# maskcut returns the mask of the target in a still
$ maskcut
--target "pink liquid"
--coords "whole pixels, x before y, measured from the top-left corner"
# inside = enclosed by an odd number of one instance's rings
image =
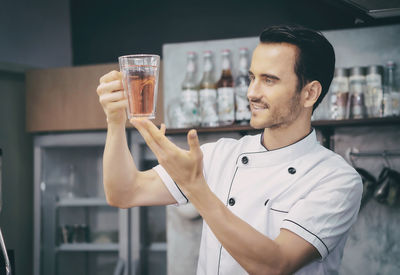
[[[136,70],[136,69],[128,71],[124,80],[125,82],[125,87],[127,88],[129,104],[129,112],[130,116],[149,116],[153,114],[154,109],[155,79],[155,69],[151,66],[140,66],[142,70]]]

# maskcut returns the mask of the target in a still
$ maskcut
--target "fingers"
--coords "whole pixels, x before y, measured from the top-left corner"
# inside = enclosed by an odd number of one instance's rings
[[[146,126],[145,128],[145,123],[142,123],[147,119],[137,118],[132,118],[130,121],[132,124],[139,132],[144,139],[146,143],[150,148],[156,156],[158,159],[161,154],[161,148],[149,132],[147,128]]]
[[[147,119],[142,121],[141,121],[148,131],[160,147],[167,152],[172,153],[177,152],[175,151],[180,149],[167,138],[165,136],[165,126],[161,125],[161,129],[158,129],[152,122]]]
[[[164,123],[162,123],[160,127],[160,130],[163,135],[165,135],[166,129],[166,127]]]
[[[106,107],[105,106],[107,113],[112,113],[116,111],[121,111],[119,110],[127,108],[128,104],[128,100],[124,99],[126,100],[124,100],[113,102],[108,103]]]
[[[100,84],[97,88],[97,93],[100,97],[100,95],[115,92],[113,91],[123,90],[123,85],[121,80],[115,80],[108,82],[104,82]]]
[[[104,106],[110,102],[115,102],[120,101],[126,99],[125,95],[123,91],[116,91],[116,92],[104,94],[100,95],[99,99],[100,103]]]
[[[202,155],[202,151],[201,151],[199,142],[196,130],[193,129],[188,132],[187,138],[190,150],[190,152],[194,154],[197,157],[201,157]]]
[[[109,82],[115,80],[121,80],[122,78],[122,73],[115,70],[112,71],[102,76],[99,81],[101,85],[101,83],[104,83]]]
[[[133,118],[131,122],[139,131],[142,135],[149,147],[153,146],[158,152],[152,151],[157,155],[158,159],[168,156],[172,158],[178,154],[182,150],[178,147],[167,138],[165,136],[165,125],[158,129],[151,121],[147,119]]]

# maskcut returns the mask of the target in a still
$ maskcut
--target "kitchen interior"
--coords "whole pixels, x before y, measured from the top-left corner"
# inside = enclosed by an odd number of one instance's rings
[[[222,137],[238,138],[260,132],[251,128],[245,118],[226,125],[203,126],[197,110],[186,110],[191,98],[185,95],[185,90],[199,90],[205,67],[205,52],[211,51],[212,77],[216,83],[221,76],[224,50],[229,57],[233,79],[239,79],[241,63],[247,65],[258,42],[258,35],[266,26],[278,24],[298,24],[321,31],[335,47],[337,69],[329,92],[314,114],[312,123],[321,144],[338,153],[357,169],[363,179],[364,189],[361,210],[347,241],[339,274],[400,274],[399,216],[400,192],[400,0],[363,0],[203,1],[81,1],[75,0],[45,1],[2,1],[0,11],[0,163],[0,242],[6,244],[0,256],[0,274],[62,275],[66,274],[171,275],[195,274],[201,233],[202,219],[193,206],[159,206],[119,209],[107,205],[102,184],[102,159],[107,127],[104,113],[99,103],[96,89],[100,77],[111,70],[118,70],[118,56],[130,54],[148,53],[161,55],[161,67],[158,91],[155,124],[166,123],[166,135],[181,148],[187,148],[186,133],[191,128],[198,129],[200,143],[212,142]],[[157,160],[137,131],[127,122],[127,141],[135,162],[140,169],[148,169],[157,164]],[[188,78],[193,78],[197,85],[191,87]],[[6,273],[9,266],[12,273]]]

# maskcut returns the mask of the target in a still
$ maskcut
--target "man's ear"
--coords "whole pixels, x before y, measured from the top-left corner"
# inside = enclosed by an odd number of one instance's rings
[[[303,88],[303,106],[306,108],[312,108],[315,103],[318,99],[322,91],[322,87],[319,81],[313,81],[309,83]]]

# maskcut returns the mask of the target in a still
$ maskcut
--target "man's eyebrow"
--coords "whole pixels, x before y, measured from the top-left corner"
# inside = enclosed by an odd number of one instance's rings
[[[280,78],[274,75],[268,74],[261,74],[260,76],[263,78],[268,78],[278,80],[280,80]],[[249,70],[249,72],[248,70],[249,75],[254,75],[254,73]]]
[[[260,76],[264,78],[275,79],[275,80],[279,80],[281,79],[277,76],[269,74],[261,74]]]

